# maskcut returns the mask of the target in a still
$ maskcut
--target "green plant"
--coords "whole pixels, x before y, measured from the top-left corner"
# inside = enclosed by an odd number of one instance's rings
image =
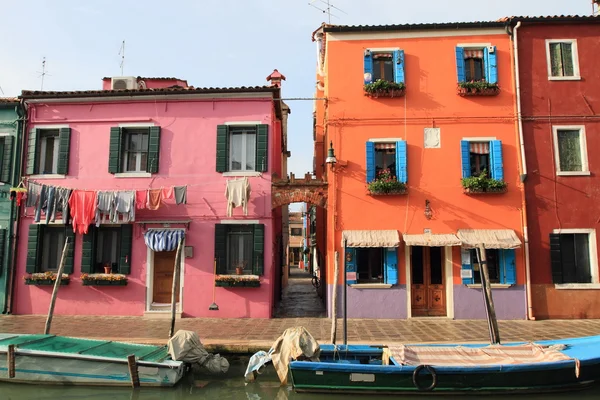
[[[488,181],[487,185],[488,190],[498,191],[503,190],[505,189],[507,185],[505,181],[491,178]]]
[[[480,80],[482,81],[477,81],[459,82],[458,84],[459,88],[468,89],[473,89],[477,91],[482,91],[488,89],[499,89],[499,87],[497,83],[491,83],[484,81],[486,80]]]
[[[386,80],[378,79],[377,81],[370,83],[364,85],[364,91],[368,93],[390,92],[391,90],[398,91],[402,90],[406,87],[404,83],[399,83],[391,82]]]
[[[496,179],[488,177],[487,170],[484,169],[480,174],[464,178],[461,179],[461,183],[464,188],[474,192],[496,191],[500,191],[506,189],[506,181]]]
[[[368,189],[371,193],[375,194],[386,193],[395,193],[404,192],[406,189],[406,185],[402,182],[398,181],[391,173],[389,169],[384,169],[379,172],[374,180],[368,184]]]

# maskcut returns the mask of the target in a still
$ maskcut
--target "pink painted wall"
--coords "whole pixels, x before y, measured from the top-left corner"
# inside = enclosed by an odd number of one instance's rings
[[[215,288],[219,311],[207,311],[212,302],[214,241],[214,224],[226,218],[226,199],[224,195],[227,178],[215,172],[216,126],[228,121],[255,121],[273,126],[272,101],[268,100],[171,101],[167,103],[162,99],[157,102],[74,104],[30,104],[30,117],[28,129],[43,125],[68,124],[71,128],[70,160],[69,175],[64,179],[35,179],[40,182],[74,188],[95,190],[159,188],[163,186],[188,185],[188,205],[175,205],[172,200],[157,211],[137,210],[135,220],[162,219],[193,219],[190,228],[186,233],[186,246],[194,246],[194,257],[185,259],[183,302],[183,316],[228,318],[235,317],[267,318],[271,316],[273,276],[273,223],[271,217],[271,175],[273,168],[279,168],[276,157],[269,158],[269,170],[260,177],[249,177],[252,191],[247,217],[243,215],[241,208],[235,208],[233,219],[257,219],[265,225],[265,266],[260,288]],[[119,287],[90,287],[81,285],[80,274],[82,237],[77,235],[75,244],[74,269],[69,286],[61,287],[55,310],[56,314],[103,315],[142,315],[145,311],[147,271],[146,267],[147,249],[143,240],[144,228],[135,224],[128,286]],[[150,178],[117,178],[108,172],[109,136],[110,127],[130,122],[152,122],[162,127],[159,172]],[[14,307],[14,314],[42,314],[47,312],[52,288],[24,285],[28,227],[32,223],[33,209],[28,209],[21,222]],[[269,144],[273,145],[280,133],[277,127],[269,130]]]

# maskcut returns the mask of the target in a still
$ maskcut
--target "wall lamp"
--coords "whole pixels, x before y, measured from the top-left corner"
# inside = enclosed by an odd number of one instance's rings
[[[332,141],[330,141],[330,146],[328,150],[327,157],[325,162],[333,167],[337,162],[334,152]]]

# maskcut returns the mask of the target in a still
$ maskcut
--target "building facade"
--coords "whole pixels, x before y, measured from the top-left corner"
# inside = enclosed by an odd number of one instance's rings
[[[303,216],[303,212],[289,212],[289,262],[290,267],[299,267],[304,265],[304,252],[303,254],[304,247],[303,245],[304,241]]]
[[[599,239],[597,235],[600,161],[593,156],[594,150],[600,147],[600,123],[596,114],[600,108],[600,83],[597,70],[597,38],[600,33],[600,20],[596,17],[549,17],[545,18],[517,18],[511,21],[518,51],[522,137],[524,142],[528,225],[531,272],[531,318],[600,318],[600,285],[598,263]]]
[[[339,302],[336,314],[341,315],[341,303],[346,296],[348,318],[409,318],[419,316],[438,316],[459,319],[484,319],[486,314],[480,286],[480,246],[484,246],[490,274],[496,311],[498,319],[526,319],[525,254],[522,248],[524,197],[519,171],[519,145],[515,121],[515,96],[511,39],[503,22],[352,27],[324,25],[313,34],[319,53],[316,97],[328,100],[315,102],[315,174],[328,182],[327,210],[317,210],[317,242],[325,240],[328,298],[337,289]],[[335,261],[344,273],[334,276]],[[336,163],[327,163],[328,155],[335,155]]]
[[[271,316],[279,277],[280,250],[276,238],[281,237],[281,210],[271,210],[271,175],[281,174],[282,112],[279,81],[270,86],[235,88],[196,88],[188,86],[186,81],[173,78],[118,77],[103,79],[103,90],[72,92],[22,92],[28,115],[25,141],[24,164],[28,190],[28,201],[21,211],[13,314],[42,314],[47,312],[52,286],[43,285],[56,273],[66,239],[75,245],[67,247],[64,282],[58,295],[54,313],[78,315],[156,315],[169,312],[178,243],[182,246],[180,281],[176,294],[178,311],[183,317],[267,318]]]
[[[23,195],[23,189],[19,183],[18,179],[20,172],[19,167],[19,151],[21,144],[21,137],[23,113],[19,100],[15,98],[0,98],[0,218],[0,313],[10,312],[10,295],[14,281],[14,276],[10,268],[14,252],[14,225],[16,218],[17,191],[20,191],[19,197]]]

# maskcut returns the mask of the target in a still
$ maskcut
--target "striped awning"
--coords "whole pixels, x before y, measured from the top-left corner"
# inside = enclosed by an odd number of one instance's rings
[[[470,145],[470,151],[471,153],[480,154],[489,154],[490,152],[490,147],[489,142],[471,142]]]
[[[403,234],[403,240],[407,246],[423,246],[432,247],[455,246],[460,246],[461,242],[456,235],[452,234]]]
[[[396,144],[394,143],[375,143],[374,148],[377,150],[395,150],[396,146]]]
[[[464,57],[465,59],[476,58],[483,58],[484,54],[482,49],[473,50],[469,50],[465,49],[463,53],[464,53]]]
[[[398,247],[400,243],[400,238],[397,230],[344,230],[342,236],[342,246],[359,248],[382,247]]]
[[[498,230],[476,229],[462,229],[457,231],[457,236],[462,243],[462,247],[467,248],[477,248],[482,243],[486,249],[513,249],[521,247],[521,242],[514,231],[509,229]]]
[[[177,249],[179,241],[185,239],[185,231],[182,229],[166,229],[164,230],[149,230],[144,235],[144,240],[148,248],[156,252],[167,251],[173,251]]]

